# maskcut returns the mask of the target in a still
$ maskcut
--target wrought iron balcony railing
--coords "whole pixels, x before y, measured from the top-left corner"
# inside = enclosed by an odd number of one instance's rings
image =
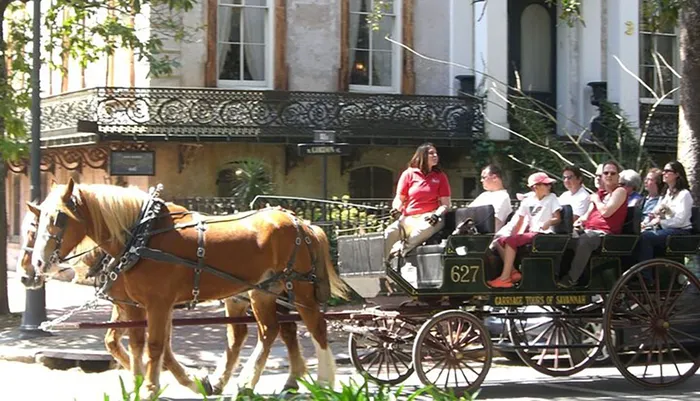
[[[478,138],[483,132],[483,100],[473,97],[419,96],[322,92],[295,92],[176,88],[138,88],[100,87],[49,97],[42,100],[42,138],[79,132],[92,133],[105,140],[136,139],[140,140],[167,139],[190,140],[254,140],[273,143],[282,138],[296,142],[313,137],[313,130],[334,130],[342,140],[352,143],[395,143],[403,139],[413,139],[467,141]]]
[[[649,122],[645,144],[645,147],[656,150],[665,151],[671,151],[675,152],[677,145],[679,122],[679,108],[675,105],[658,105],[654,111]],[[643,129],[652,106],[648,104],[640,104],[640,126]]]

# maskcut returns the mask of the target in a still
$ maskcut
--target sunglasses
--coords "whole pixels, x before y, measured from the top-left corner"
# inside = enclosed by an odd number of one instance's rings
[[[671,169],[665,169],[664,168],[663,173],[675,173],[675,171]]]
[[[613,176],[618,174],[617,172],[605,171],[604,173],[603,171],[603,175],[609,176],[607,175],[609,175]]]

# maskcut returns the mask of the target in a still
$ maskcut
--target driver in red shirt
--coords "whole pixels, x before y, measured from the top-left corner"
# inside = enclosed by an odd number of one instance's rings
[[[391,216],[399,220],[388,226],[384,233],[385,241],[385,260],[389,260],[399,252],[404,255],[417,246],[421,244],[443,228],[444,224],[442,217],[451,205],[451,189],[447,176],[438,166],[439,158],[436,148],[430,143],[425,143],[418,147],[407,168],[401,175],[398,182],[396,194],[392,204]],[[401,243],[401,227],[405,232],[406,240]]]

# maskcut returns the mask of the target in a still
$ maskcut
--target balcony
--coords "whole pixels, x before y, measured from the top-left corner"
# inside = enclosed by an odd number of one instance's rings
[[[675,153],[677,148],[678,129],[679,119],[679,107],[675,105],[659,105],[654,111],[649,123],[647,130],[647,135],[645,143],[645,147],[651,151],[667,153]],[[640,104],[640,126],[643,129],[652,106],[648,104]]]
[[[112,141],[237,141],[275,143],[296,143],[312,140],[314,130],[334,130],[341,141],[356,144],[394,145],[409,144],[427,140],[444,145],[465,145],[483,134],[482,100],[471,97],[427,96],[315,92],[246,91],[199,88],[135,88],[103,87],[83,90],[45,98],[42,102],[42,142],[47,146],[70,145],[99,140]]]

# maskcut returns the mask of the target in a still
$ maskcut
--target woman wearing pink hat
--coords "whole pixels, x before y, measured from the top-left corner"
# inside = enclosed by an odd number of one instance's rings
[[[510,288],[523,277],[521,273],[513,267],[518,247],[531,243],[535,236],[544,233],[554,233],[553,227],[560,222],[560,214],[561,206],[556,195],[551,192],[551,185],[555,180],[549,177],[544,173],[536,173],[529,176],[528,181],[528,187],[534,192],[534,196],[524,197],[514,217],[518,219],[512,233],[518,233],[525,220],[527,225],[525,232],[521,234],[515,234],[498,239],[499,249],[503,249],[501,256],[503,260],[503,269],[501,275],[495,279],[488,282],[489,286],[496,288]]]

